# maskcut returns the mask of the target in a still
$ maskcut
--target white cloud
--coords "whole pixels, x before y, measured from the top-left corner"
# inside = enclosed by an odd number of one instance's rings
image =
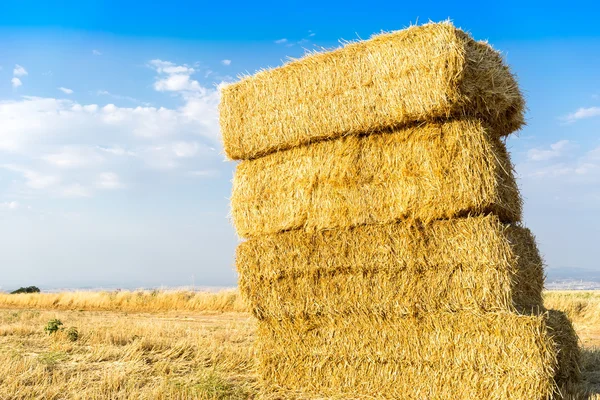
[[[591,160],[596,161],[600,161],[600,147],[598,147],[592,150],[587,153],[587,157]]]
[[[189,175],[193,177],[202,178],[209,178],[219,176],[218,171],[210,169],[208,170],[197,170],[189,171],[188,174]]]
[[[0,100],[0,157],[7,161],[0,167],[15,173],[9,184],[9,195],[35,198],[44,196],[82,198],[98,195],[108,189],[126,188],[123,182],[131,178],[160,182],[151,177],[165,172],[189,176],[189,171],[217,170],[223,165],[220,150],[218,107],[221,85],[214,88],[204,87],[189,77],[196,70],[186,65],[176,65],[168,61],[154,60],[150,64],[157,72],[157,85],[164,85],[163,89],[175,91],[182,104],[177,108],[142,106],[125,107],[113,104],[88,104],[66,99],[23,96],[16,100]],[[92,92],[102,96],[114,96],[107,91]]]
[[[24,175],[27,180],[27,186],[34,189],[44,189],[52,186],[60,182],[60,178],[56,176],[50,175],[46,175],[33,171],[29,170],[24,173]]]
[[[600,166],[599,164],[591,163],[585,163],[578,165],[574,170],[575,174],[582,175],[586,175],[597,174],[600,170]]]
[[[156,170],[172,170],[181,166],[179,161],[172,151],[171,146],[165,145],[160,146],[148,146],[145,148],[138,150],[138,155],[149,168]]]
[[[26,184],[29,188],[36,189],[45,189],[55,185],[60,182],[60,177],[53,175],[49,175],[43,174],[28,168],[17,165],[9,164],[1,166],[8,170],[22,174],[26,180]]]
[[[16,64],[13,70],[13,75],[16,77],[24,76],[28,75],[28,73],[25,68],[17,64]]]
[[[275,40],[274,43],[279,44],[284,44],[288,42],[289,41],[285,38],[281,38],[283,39]]]
[[[550,145],[550,149],[539,149],[535,148],[528,151],[528,159],[535,161],[543,161],[559,157],[564,154],[566,150],[570,147],[570,142],[567,140],[562,140]]]
[[[185,106],[181,108],[180,112],[187,118],[197,124],[205,136],[209,137],[213,143],[220,143],[220,134],[218,108],[220,97],[219,90],[210,90],[206,89],[187,97]]]
[[[127,150],[122,147],[118,146],[108,147],[99,147],[101,146],[97,147],[99,150],[115,156],[130,156],[134,157],[137,155],[134,151]]]
[[[99,51],[95,49],[93,51],[92,49],[92,54],[96,56],[99,56],[103,54]]]
[[[226,66],[232,65],[231,64],[232,61],[228,59],[225,59],[221,61],[222,64]]]
[[[131,134],[147,139],[189,134],[196,136],[202,136],[217,144],[219,135],[217,106],[219,99],[218,89],[203,89],[187,96],[184,104],[181,108],[149,107],[119,107],[111,104],[101,107],[95,104],[83,105],[70,100],[49,98],[25,97],[16,101],[0,101],[0,125],[2,129],[0,137],[0,151],[25,152],[29,146],[41,140],[58,143],[62,145],[74,143],[82,144],[86,142],[99,145],[98,140],[105,141],[111,140],[110,144],[114,144]]]
[[[150,103],[142,102],[134,97],[115,94],[105,90],[99,90],[94,93],[99,96],[108,96],[117,99],[130,101],[130,102],[144,105],[148,106],[152,105]]]
[[[60,188],[57,193],[59,197],[76,198],[87,197],[91,197],[92,193],[89,189],[78,183],[74,183]]]
[[[154,86],[155,90],[160,91],[198,91],[202,89],[198,81],[190,79],[190,75],[174,74],[176,75],[171,75],[164,79],[159,80],[155,82]]]
[[[21,160],[29,160],[28,164],[5,165],[4,168],[18,173],[21,178],[16,183],[36,195],[43,193],[63,197],[85,197],[94,195],[96,189],[120,186],[120,182],[110,175],[99,175],[98,169],[113,169],[113,173],[149,170],[174,170],[178,168],[204,168],[207,163],[221,163],[222,158],[215,148],[220,148],[218,117],[219,88],[189,92],[181,99],[185,102],[180,108],[150,107],[120,107],[113,105],[81,104],[71,100],[50,98],[24,97],[18,100],[0,101],[0,154],[3,158],[13,154]]]
[[[177,157],[185,158],[192,157],[197,154],[200,146],[197,142],[177,142],[172,145],[173,151]]]
[[[581,183],[600,182],[600,146],[579,156],[570,160],[560,162],[551,164],[543,164],[542,166],[534,159],[530,157],[528,162],[517,166],[517,170],[522,178],[534,178],[555,179],[555,183],[560,186],[565,183],[574,184]],[[543,158],[547,155],[544,153],[541,160],[547,160],[552,159],[555,157]]]
[[[67,94],[72,94],[75,92],[71,89],[63,87],[59,87],[58,89],[64,93]]]
[[[95,186],[97,189],[111,190],[123,188],[125,186],[121,182],[119,177],[116,173],[108,172],[98,174]]]
[[[19,208],[20,206],[20,204],[16,201],[12,201],[10,202],[4,202],[0,203],[0,209],[15,210]]]
[[[156,70],[159,75],[166,75],[166,77],[158,78],[154,84],[155,90],[163,92],[164,91],[180,92],[183,91],[201,91],[203,88],[198,81],[191,79],[191,75],[196,72],[195,69],[185,65],[177,65],[169,61],[154,59],[149,62],[149,65]]]
[[[67,146],[58,152],[45,155],[41,158],[51,164],[59,168],[80,168],[95,165],[103,162],[103,157],[96,152],[96,149],[79,146]]]
[[[558,163],[560,164],[556,164],[536,169],[528,173],[526,176],[531,177],[557,177],[574,174],[574,168],[563,163]]]
[[[218,156],[218,153],[206,146],[196,143],[175,142],[173,143],[140,147],[136,149],[136,157],[143,162],[144,165],[154,170],[174,170],[190,164],[203,163],[207,160],[213,160],[213,162],[218,162],[223,158]]]
[[[587,108],[580,108],[576,111],[572,113],[567,115],[564,119],[568,122],[574,122],[578,120],[595,117],[600,116],[600,107],[591,107]]]
[[[182,66],[172,65],[164,67],[156,69],[159,73],[163,73],[171,75],[176,74],[181,74],[190,75],[194,73],[195,71],[192,67]]]
[[[527,174],[528,177],[539,178],[555,178],[564,177],[573,182],[575,178],[580,180],[583,178],[585,182],[589,182],[590,179],[594,180],[600,177],[600,164],[576,162],[572,164],[561,163],[552,165],[534,170]]]
[[[22,81],[18,78],[15,77],[11,79],[11,83],[13,88],[17,88],[21,86],[22,86]]]
[[[149,65],[155,69],[159,74],[183,74],[190,75],[195,72],[194,68],[188,67],[187,65],[183,65],[179,66],[174,63],[169,61],[165,61],[158,59],[154,59],[149,62]]]

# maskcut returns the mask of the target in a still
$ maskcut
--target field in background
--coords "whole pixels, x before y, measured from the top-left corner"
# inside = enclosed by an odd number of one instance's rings
[[[246,312],[246,307],[236,290],[226,290],[218,292],[200,292],[179,290],[173,291],[125,291],[118,290],[114,291],[90,292],[89,291],[53,293],[39,293],[15,295],[0,293],[0,307],[5,307],[66,310],[143,312],[188,311],[200,312],[205,311],[217,311]]]
[[[0,294],[0,400],[40,398],[51,399],[246,399],[255,397],[257,392],[252,345],[255,326],[237,292],[206,293],[188,292],[156,292],[79,292],[50,294],[14,295]],[[545,292],[546,307],[565,310],[573,321],[584,348],[584,378],[589,389],[600,399],[600,291],[592,292]],[[44,327],[53,318],[61,319],[65,328],[76,327],[79,332],[78,340],[70,341],[66,330],[49,336],[44,331]]]

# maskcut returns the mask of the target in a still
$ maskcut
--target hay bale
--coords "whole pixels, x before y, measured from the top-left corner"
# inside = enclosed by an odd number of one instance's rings
[[[349,316],[342,318],[321,317],[317,322],[304,320],[260,321],[258,330],[259,372],[264,393],[285,394],[284,398],[420,399],[547,399],[557,393],[558,385],[556,380],[557,358],[555,344],[547,329],[547,315],[520,315],[506,312],[488,313],[459,312],[455,313],[435,313],[422,316],[389,319]]]
[[[583,398],[580,396],[584,390],[581,384],[581,355],[578,343],[578,337],[570,321],[564,312],[556,310],[548,310],[548,323],[549,333],[554,342],[557,355],[557,368],[555,378],[561,394],[556,398],[573,399]]]
[[[320,314],[335,315],[360,314],[399,315],[442,310],[453,311],[466,309],[485,310],[529,310],[533,308],[542,308],[543,266],[535,241],[529,230],[515,225],[503,225],[496,216],[487,216],[437,221],[425,226],[417,226],[401,223],[382,225],[370,225],[311,233],[298,230],[251,239],[238,246],[236,262],[239,274],[239,288],[257,318],[309,318]]]
[[[321,140],[349,135],[369,133],[418,121],[431,121],[452,117],[475,116],[486,119],[495,129],[495,135],[506,135],[523,125],[524,101],[514,78],[498,53],[485,43],[476,41],[449,23],[432,23],[376,36],[367,41],[349,44],[335,51],[311,55],[278,68],[257,73],[223,89],[220,106],[220,122],[225,152],[231,159],[251,159],[273,152]]]
[[[438,219],[493,213],[506,222],[519,221],[521,217],[521,200],[505,146],[490,131],[480,120],[457,120],[444,123],[431,123],[398,130],[393,133],[364,136],[350,136],[331,141],[325,141],[276,153],[254,160],[243,161],[237,166],[231,199],[232,217],[238,233],[241,237],[250,237],[301,228],[310,231],[315,231],[367,224],[380,224],[406,218],[427,222]]]

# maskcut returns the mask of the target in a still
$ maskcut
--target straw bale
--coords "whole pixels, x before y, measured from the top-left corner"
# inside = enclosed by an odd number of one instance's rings
[[[557,369],[555,375],[556,382],[564,399],[581,398],[577,396],[582,392],[580,363],[581,365],[581,355],[578,341],[578,337],[571,322],[564,312],[556,310],[548,310],[548,321],[549,333],[554,341],[557,353]]]
[[[278,68],[261,72],[223,88],[220,106],[220,122],[225,152],[231,159],[251,159],[273,152],[321,140],[350,135],[369,133],[403,125],[416,121],[431,121],[453,117],[474,116],[483,118],[496,128],[495,135],[507,135],[523,125],[524,101],[515,79],[503,61],[501,55],[486,43],[474,41],[469,35],[448,23],[431,23],[377,36],[370,40],[349,44],[338,50],[310,55]]]
[[[424,124],[389,133],[364,136],[351,136],[331,141],[325,141],[276,153],[254,160],[243,161],[237,166],[231,200],[231,214],[239,236],[250,237],[300,228],[313,231],[367,224],[379,224],[407,218],[426,222],[438,219],[493,213],[506,222],[520,221],[521,215],[521,200],[505,145],[498,139],[490,136],[485,125],[477,119]]]
[[[423,399],[548,399],[560,389],[555,376],[558,368],[556,344],[546,327],[547,315],[520,315],[506,312],[484,313],[459,312],[432,314],[394,319],[368,318],[361,316],[349,316],[342,318],[321,317],[318,321],[294,320],[260,321],[258,331],[259,376],[265,393],[289,393],[284,398]]]
[[[415,226],[403,222],[383,225],[369,225],[311,233],[298,230],[251,239],[238,246],[236,261],[239,274],[239,288],[257,318],[299,318],[322,314],[377,313],[382,315],[403,314],[441,310],[452,311],[466,309],[491,310],[525,310],[542,307],[543,265],[534,238],[528,229],[519,226],[502,224],[496,216],[488,216],[436,221],[428,225]]]

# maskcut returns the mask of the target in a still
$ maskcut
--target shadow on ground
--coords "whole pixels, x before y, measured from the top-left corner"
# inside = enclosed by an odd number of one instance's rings
[[[600,347],[582,348],[582,377],[589,394],[588,399],[600,399]]]

